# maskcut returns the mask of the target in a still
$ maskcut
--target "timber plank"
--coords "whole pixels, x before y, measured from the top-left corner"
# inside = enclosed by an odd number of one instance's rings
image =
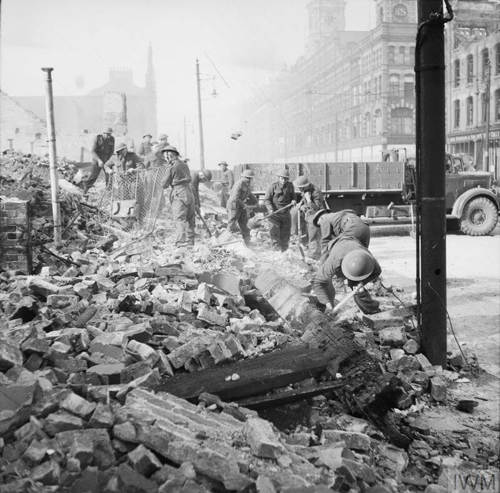
[[[265,393],[275,388],[283,387],[290,384],[307,378],[316,376],[325,370],[330,360],[339,354],[333,347],[313,348],[306,344],[287,347],[255,358],[187,374],[169,377],[156,390],[165,391],[189,400],[194,400],[204,391],[218,396],[224,400],[235,400]],[[226,377],[237,374],[239,379],[226,381]]]

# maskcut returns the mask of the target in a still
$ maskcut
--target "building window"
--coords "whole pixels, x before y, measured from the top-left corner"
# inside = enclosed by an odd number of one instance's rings
[[[15,128],[15,133],[16,135],[20,133],[20,129],[19,128]]]
[[[470,53],[467,57],[467,83],[472,83],[473,81],[474,68],[473,63],[473,55],[471,54]]]
[[[415,87],[414,80],[413,76],[409,75],[405,75],[404,86],[404,96],[406,99],[410,99],[414,98],[414,89]]]
[[[460,126],[460,102],[459,100],[455,100],[454,103],[454,128],[459,128]]]
[[[472,96],[468,96],[466,100],[466,125],[470,127],[473,123],[473,100]]]
[[[457,87],[460,85],[460,59],[459,61],[458,59],[454,61],[454,86]]]
[[[398,56],[396,62],[399,65],[401,65],[405,63],[405,48],[404,46],[400,46],[398,50]]]
[[[500,89],[497,89],[495,92],[495,121],[500,121]]]
[[[495,47],[495,73],[496,75],[500,74],[500,43],[497,43]]]
[[[482,63],[482,78],[486,80],[488,68],[489,62],[489,53],[488,48],[484,48],[481,53]]]
[[[40,140],[42,136],[43,135],[39,132],[38,132],[36,133],[35,134],[35,140]]]
[[[414,130],[413,119],[413,111],[408,108],[396,108],[391,111],[391,130],[394,135],[409,135],[413,134]]]
[[[389,46],[388,49],[388,64],[390,65],[394,65],[395,63],[395,47],[393,46]]]
[[[399,96],[400,90],[400,76],[397,74],[391,74],[389,80],[389,90],[390,96],[395,97]]]
[[[410,47],[409,49],[410,63],[413,64],[414,64],[415,60],[415,47]]]
[[[382,131],[382,117],[381,110],[377,109],[374,114],[374,131],[375,135],[381,135]]]

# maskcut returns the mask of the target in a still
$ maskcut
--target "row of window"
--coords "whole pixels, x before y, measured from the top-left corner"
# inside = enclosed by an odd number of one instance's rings
[[[392,46],[388,46],[388,65],[414,65],[415,52],[415,48],[412,46],[409,47],[405,46],[398,46],[400,47]]]
[[[481,72],[479,72],[479,65],[477,68],[477,73],[483,80],[486,79],[488,72],[488,66],[490,62],[489,48],[484,48],[481,52],[480,56],[481,66]],[[465,60],[465,79],[467,84],[474,82],[474,54],[468,54]],[[461,83],[462,67],[462,62],[459,58],[454,61],[454,86],[459,87]],[[494,64],[491,68],[493,75],[500,75],[500,43],[497,43],[494,48],[495,57]],[[480,62],[476,60],[476,64]]]
[[[465,122],[466,126],[474,126],[474,100],[472,96],[470,96],[465,99]],[[453,124],[454,128],[460,128],[462,115],[462,101],[458,100],[453,101],[454,107]],[[480,99],[480,105],[481,109],[477,124],[482,124],[486,123],[487,117],[487,101],[486,96],[483,92]],[[496,122],[500,121],[500,89],[497,89],[494,94],[494,99],[490,104],[494,104],[494,118]]]

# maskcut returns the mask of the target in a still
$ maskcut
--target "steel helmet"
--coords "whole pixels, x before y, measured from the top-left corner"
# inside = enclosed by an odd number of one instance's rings
[[[288,169],[286,168],[284,168],[284,169],[277,173],[278,178],[279,177],[290,178],[290,174]]]
[[[127,149],[127,147],[126,143],[121,143],[116,147],[115,152],[116,153],[120,152],[122,150]]]
[[[248,169],[244,171],[242,176],[245,178],[254,178],[254,172],[251,170]]]
[[[224,161],[220,162],[219,161],[218,166],[228,166],[228,163]]]
[[[318,222],[320,217],[324,214],[331,212],[329,209],[319,209],[321,210],[317,211],[313,217],[313,221],[312,219],[313,224],[317,227],[319,227],[319,226]]]
[[[148,133],[146,134],[145,135],[144,133],[143,138],[148,137],[152,139],[152,135]]]
[[[361,281],[366,279],[373,273],[375,266],[375,260],[371,253],[366,250],[361,249],[357,249],[349,252],[343,259],[341,265],[341,269],[344,276],[351,281]]]
[[[165,134],[160,134],[158,138],[158,140],[168,140],[168,136]]]
[[[296,187],[300,188],[304,188],[310,185],[310,183],[308,177],[304,175],[302,175],[297,178],[295,182]]]
[[[112,134],[113,132],[112,128],[110,127],[106,128],[105,128],[102,133],[105,134]]]
[[[202,173],[207,181],[210,181],[212,178],[212,172],[209,170],[203,170]]]
[[[173,146],[169,146],[171,145],[164,147],[162,150],[162,152],[173,152],[179,155],[179,151]]]

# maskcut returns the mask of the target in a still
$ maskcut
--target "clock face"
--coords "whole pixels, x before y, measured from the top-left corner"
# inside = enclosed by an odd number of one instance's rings
[[[407,7],[403,4],[399,4],[394,7],[393,12],[394,17],[401,19],[406,17],[408,13]]]

